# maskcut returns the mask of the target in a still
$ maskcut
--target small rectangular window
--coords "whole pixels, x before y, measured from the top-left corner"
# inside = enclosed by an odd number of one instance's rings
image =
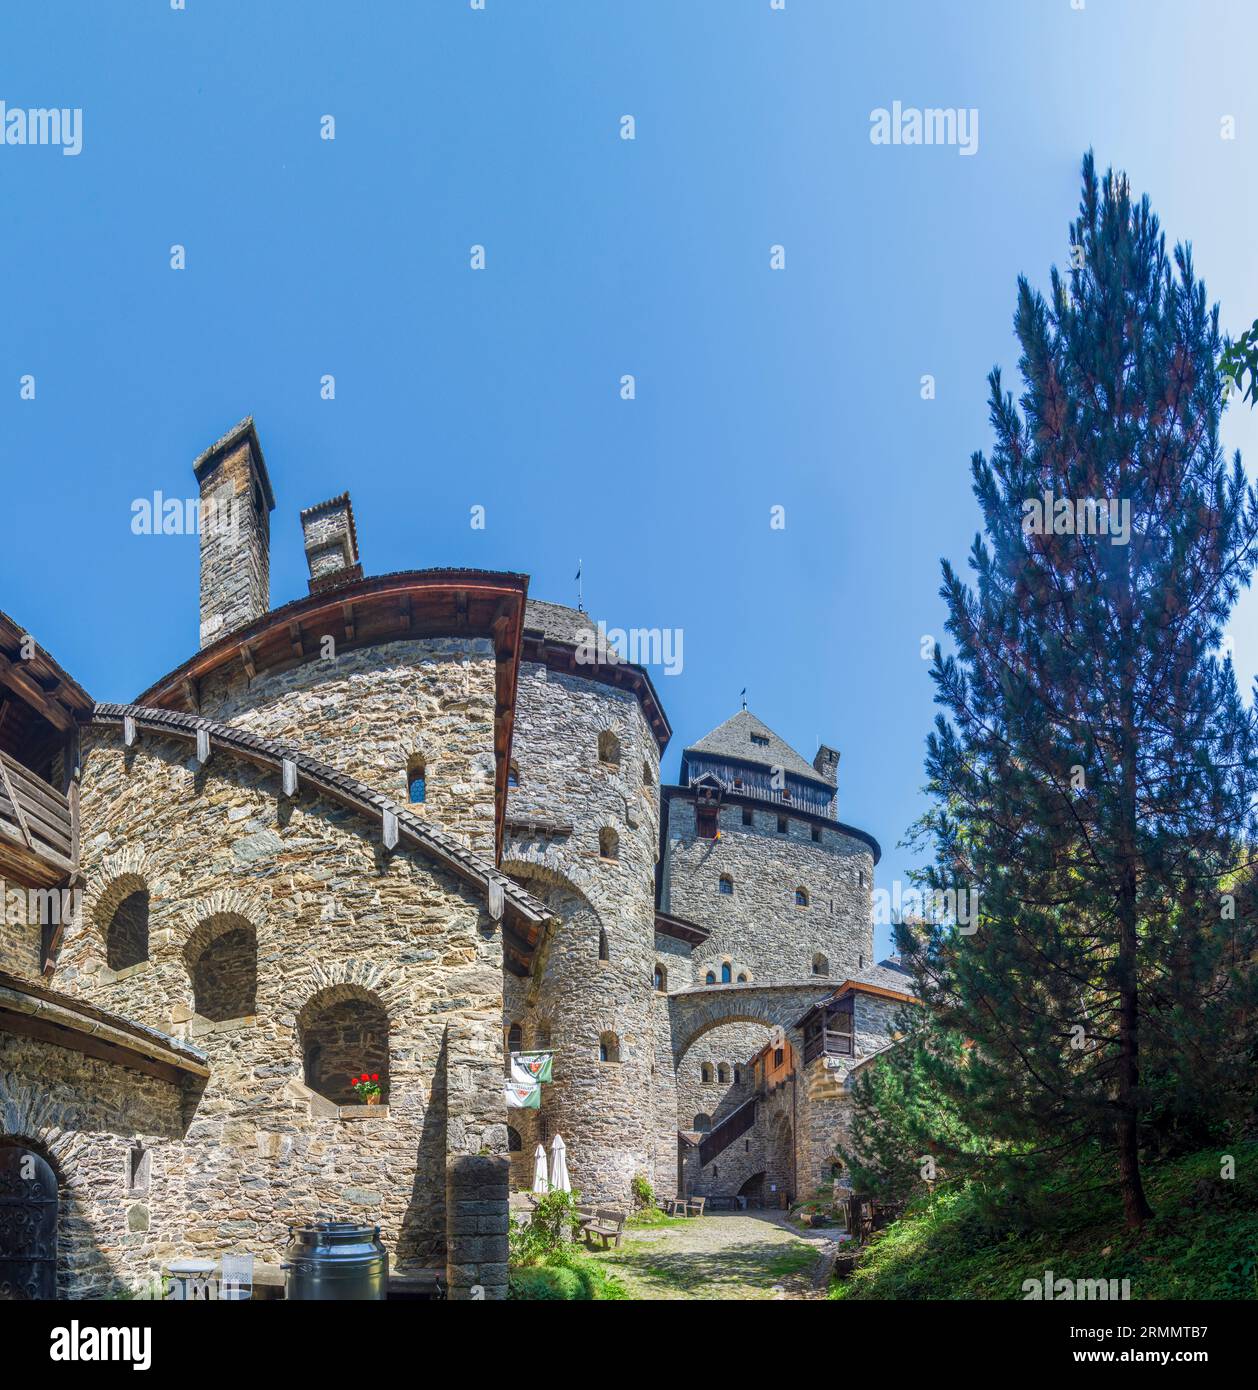
[[[812,827],[811,836],[813,843],[821,843],[822,836],[820,827]]]
[[[788,831],[788,818],[779,815],[777,822],[777,829],[779,834],[786,834]]]
[[[742,823],[744,827],[752,827],[754,824],[754,815],[751,809],[747,808],[743,808],[742,813]]]
[[[750,737],[753,744],[767,747],[769,744],[769,737],[755,733],[751,733]]]

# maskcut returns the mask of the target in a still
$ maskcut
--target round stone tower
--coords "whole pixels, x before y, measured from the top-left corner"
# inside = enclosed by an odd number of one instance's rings
[[[555,916],[527,977],[508,975],[504,992],[506,1048],[552,1048],[554,1081],[543,1085],[541,1111],[513,1110],[507,1115],[518,1139],[515,1181],[531,1174],[535,1145],[562,1134],[574,1188],[587,1200],[626,1204],[635,1174],[656,1182],[654,923],[655,871],[659,840],[659,763],[670,731],[645,671],[593,650],[585,635],[593,627],[585,613],[530,601],[526,613],[502,868],[550,906]],[[676,1124],[671,1112],[660,1123],[669,1130]]]

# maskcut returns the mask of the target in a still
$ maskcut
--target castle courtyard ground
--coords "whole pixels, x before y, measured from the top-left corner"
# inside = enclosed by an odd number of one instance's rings
[[[632,1300],[802,1300],[824,1297],[826,1281],[836,1244],[832,1233],[797,1231],[777,1212],[713,1214],[667,1226],[627,1231],[623,1247],[593,1257],[620,1280]]]

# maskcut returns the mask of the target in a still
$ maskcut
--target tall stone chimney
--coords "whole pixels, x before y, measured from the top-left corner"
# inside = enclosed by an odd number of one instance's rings
[[[355,521],[350,496],[347,492],[302,511],[301,516],[305,550],[310,572],[309,589],[312,594],[362,577],[362,568],[359,558]]]
[[[821,744],[813,760],[813,767],[822,778],[833,786],[837,786],[837,771],[840,754],[828,745]]]
[[[204,648],[233,631],[248,625],[269,611],[269,515],[276,505],[252,416],[239,423],[194,461],[193,470],[200,488],[201,509],[200,560],[200,645]]]

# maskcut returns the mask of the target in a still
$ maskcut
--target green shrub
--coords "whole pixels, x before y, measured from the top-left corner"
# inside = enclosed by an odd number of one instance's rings
[[[642,1210],[654,1210],[657,1206],[656,1200],[652,1185],[644,1175],[636,1174],[631,1181],[631,1190],[635,1208]]]

